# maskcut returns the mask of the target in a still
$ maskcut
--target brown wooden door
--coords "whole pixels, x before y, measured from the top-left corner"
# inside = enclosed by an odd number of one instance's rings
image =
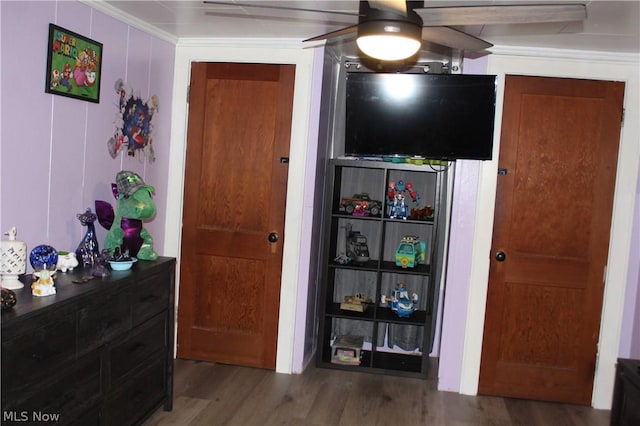
[[[478,393],[522,398],[590,404],[594,377],[613,200],[621,120],[624,83],[614,82],[516,76],[506,76],[496,205],[486,314]],[[506,254],[503,262],[495,258],[497,252]]]
[[[193,63],[192,68],[187,142],[178,320],[178,357],[271,369],[275,368],[285,208],[295,65],[217,63]],[[278,240],[273,242],[269,240],[270,233]]]

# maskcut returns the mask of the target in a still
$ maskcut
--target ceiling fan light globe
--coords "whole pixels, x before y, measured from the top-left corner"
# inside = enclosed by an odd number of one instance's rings
[[[390,61],[406,59],[414,55],[420,49],[421,42],[414,39],[398,35],[372,35],[359,37],[357,41],[358,48],[366,55],[373,58]]]
[[[422,29],[420,25],[407,21],[399,20],[374,20],[361,22],[358,27],[358,36],[356,43],[359,49],[368,56],[376,59],[392,61],[405,59],[414,55],[420,48],[422,44]]]

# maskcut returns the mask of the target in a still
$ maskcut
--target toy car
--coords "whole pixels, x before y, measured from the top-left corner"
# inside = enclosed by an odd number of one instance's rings
[[[419,240],[419,237],[410,235],[406,235],[402,239],[395,253],[395,265],[404,268],[412,268],[420,264],[424,264],[426,261],[426,243]]]
[[[381,304],[388,304],[391,310],[396,313],[400,317],[407,318],[417,309],[418,297],[415,292],[410,298],[404,283],[398,283],[391,296],[381,295]]]
[[[412,208],[410,212],[410,219],[426,221],[433,221],[434,217],[434,208],[430,205],[420,208]]]
[[[362,353],[361,353],[364,341],[363,336],[357,336],[341,335],[336,337],[331,346],[332,350],[331,363],[345,365],[359,365],[361,362]]]
[[[380,201],[371,199],[367,193],[363,193],[359,194],[355,194],[351,197],[342,197],[340,205],[340,211],[343,211],[348,214],[363,216],[369,215],[374,216],[379,216],[382,206],[382,202]]]

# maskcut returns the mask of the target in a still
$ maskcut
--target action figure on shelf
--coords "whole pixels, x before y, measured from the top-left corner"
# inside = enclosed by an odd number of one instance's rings
[[[390,218],[401,218],[405,220],[409,217],[409,211],[408,207],[405,203],[405,193],[408,193],[413,202],[418,206],[420,202],[420,196],[413,188],[413,184],[409,182],[405,184],[404,180],[400,180],[397,182],[389,182],[387,193],[387,203],[389,206],[389,211],[388,213]]]
[[[405,203],[405,196],[401,193],[396,193],[394,196],[394,200],[390,207],[389,214],[389,218],[401,218],[406,220],[408,216],[408,207]]]
[[[369,211],[366,201],[362,201],[360,204],[356,205],[352,214],[354,216],[358,216],[363,217],[369,215],[368,211]]]

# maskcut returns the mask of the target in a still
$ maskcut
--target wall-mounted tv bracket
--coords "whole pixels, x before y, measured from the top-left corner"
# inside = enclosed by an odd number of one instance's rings
[[[435,62],[422,62],[406,68],[403,72],[412,73],[418,73],[443,74],[448,74],[457,72],[460,68],[456,65],[452,65],[451,62],[446,63],[434,61]],[[343,62],[344,67],[350,72],[372,72],[364,66],[359,61],[347,60]]]

